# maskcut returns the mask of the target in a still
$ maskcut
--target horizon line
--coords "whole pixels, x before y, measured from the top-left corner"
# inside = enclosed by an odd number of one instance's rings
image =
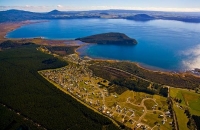
[[[0,6],[0,11],[4,11],[13,9],[20,10],[35,12],[49,12],[53,10],[66,11],[84,11],[101,10],[126,10],[145,11],[149,11],[166,12],[200,12],[200,8],[178,8],[160,7],[136,7],[118,6],[64,6],[60,5],[50,6],[36,6],[27,5],[23,6]]]
[[[136,9],[96,9],[80,10],[61,10],[54,8],[56,9],[52,9],[47,11],[34,11],[22,9],[18,9],[12,8],[14,9],[10,9],[2,10],[0,8],[0,11],[4,11],[15,10],[22,11],[33,12],[42,13],[46,13],[56,10],[62,12],[78,12],[85,11],[83,12],[92,11],[108,11],[112,10],[131,11],[140,11],[155,12],[167,12],[171,13],[169,12],[174,13],[172,12],[177,13],[200,13],[200,11],[175,11],[171,10],[173,11],[167,10],[144,10],[140,9],[142,10]]]

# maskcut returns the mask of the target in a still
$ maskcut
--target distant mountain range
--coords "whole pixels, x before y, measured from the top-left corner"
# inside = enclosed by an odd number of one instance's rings
[[[32,12],[20,10],[9,10],[5,11],[0,11],[0,22],[11,22],[28,20],[32,20],[51,19],[66,19],[85,18],[95,18],[120,19],[126,19],[140,21],[146,21],[155,19],[174,20],[188,22],[196,22],[194,23],[200,22],[200,13],[196,12],[191,13],[171,12],[148,11],[128,10],[103,10],[83,11],[63,11],[53,10],[49,12],[44,13]]]

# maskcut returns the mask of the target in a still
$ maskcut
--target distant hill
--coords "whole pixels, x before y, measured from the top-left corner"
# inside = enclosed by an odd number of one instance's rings
[[[20,21],[31,20],[38,19],[42,18],[42,14],[40,13],[36,13],[27,11],[19,10],[9,10],[7,11],[0,11],[0,22],[9,22]]]
[[[146,21],[155,19],[155,18],[146,14],[136,14],[138,15],[130,16],[126,17],[126,19],[134,20],[139,21]]]
[[[55,19],[71,19],[90,18],[100,18],[103,17],[104,19],[106,14],[106,18],[125,19],[133,20],[138,21],[146,21],[155,19],[174,20],[188,22],[193,22],[197,23],[200,22],[200,16],[198,12],[187,13],[175,12],[165,12],[153,11],[125,10],[102,10],[82,11],[65,11],[53,10],[49,12],[42,13],[19,10],[9,10],[5,11],[0,11],[0,23],[4,22],[8,22],[23,21],[28,20]]]
[[[53,10],[47,13],[50,14],[58,14],[62,12],[57,10]]]
[[[68,12],[64,12],[57,10],[53,10],[45,14],[46,16],[57,15],[66,15],[67,13]]]
[[[0,48],[3,49],[7,49],[14,48],[27,45],[31,45],[35,44],[30,42],[24,43],[19,43],[15,41],[10,40],[6,40],[8,41],[5,41],[1,43],[0,44]]]
[[[81,38],[77,38],[76,40],[79,40],[83,42],[90,43],[104,44],[108,44],[123,45],[133,45],[137,44],[137,41],[135,39],[131,38],[130,38],[126,35],[122,33],[119,33],[111,32],[109,33],[104,33],[90,36]]]

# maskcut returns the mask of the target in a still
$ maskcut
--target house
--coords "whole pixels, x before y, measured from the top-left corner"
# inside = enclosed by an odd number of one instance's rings
[[[166,111],[168,112],[165,112],[165,115],[171,115],[170,111]]]

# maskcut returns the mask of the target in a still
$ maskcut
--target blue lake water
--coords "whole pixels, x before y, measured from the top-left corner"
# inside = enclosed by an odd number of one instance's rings
[[[88,56],[94,58],[114,59],[119,60],[126,60],[141,63],[141,64],[149,67],[163,69],[163,70],[178,71],[190,70],[196,68],[200,68],[200,23],[188,23],[176,21],[168,20],[154,20],[145,22],[141,22],[122,19],[72,19],[70,20],[51,20],[48,22],[44,22],[33,24],[26,25],[19,28],[7,34],[7,38],[22,38],[43,37],[47,39],[73,39],[100,33],[109,32],[119,32],[124,33],[130,37],[135,38],[138,42],[138,44],[134,46],[105,45],[90,45],[82,47],[78,50],[81,56]]]

